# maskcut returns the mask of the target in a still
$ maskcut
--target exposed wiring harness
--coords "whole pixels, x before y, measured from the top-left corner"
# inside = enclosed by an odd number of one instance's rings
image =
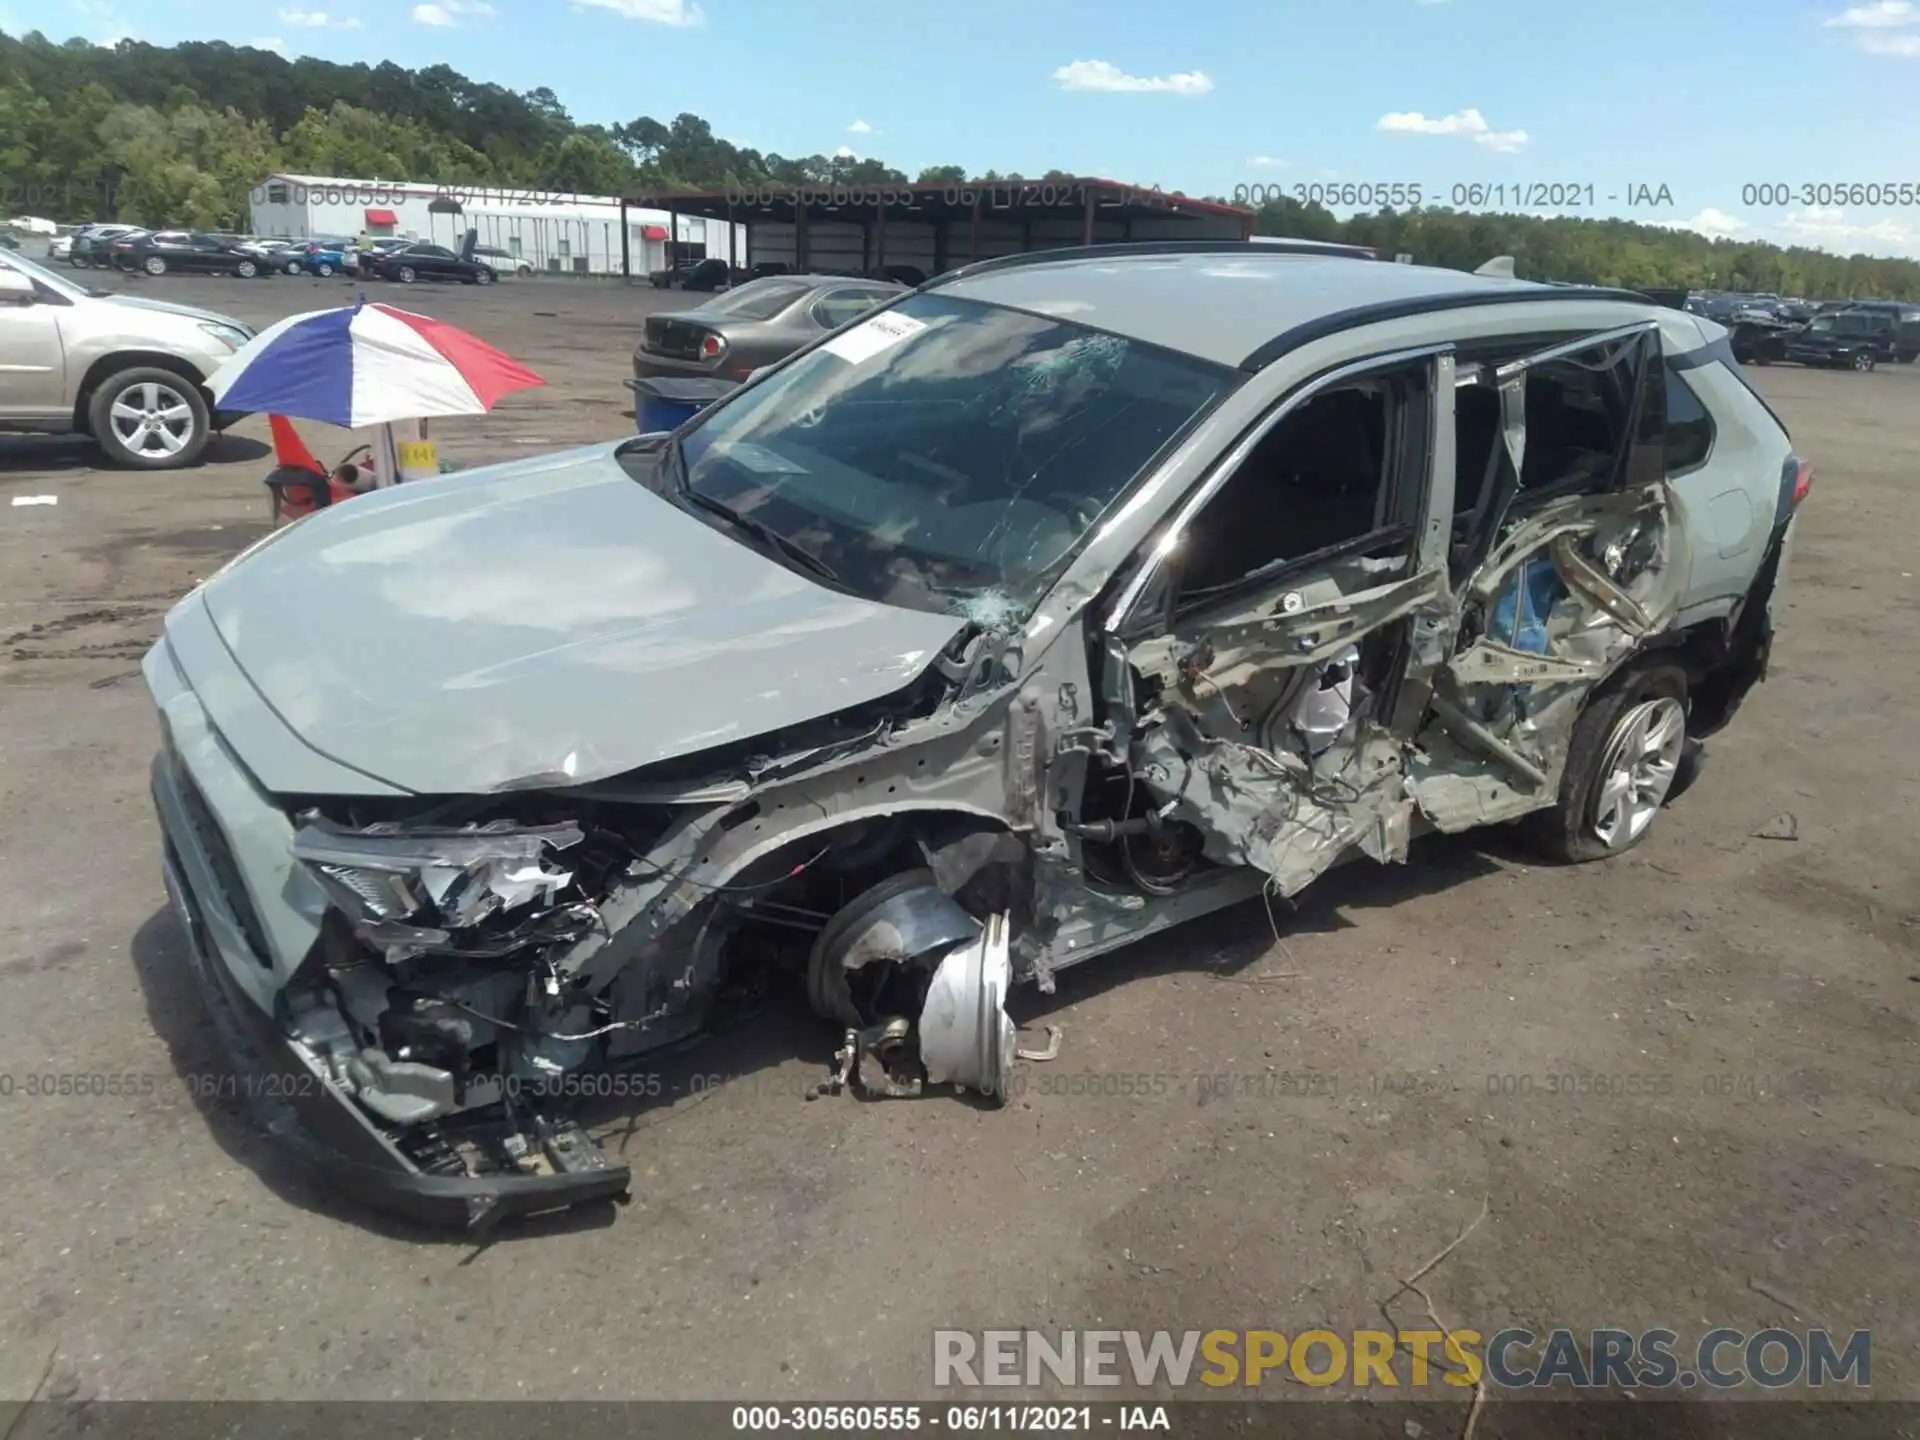
[[[643,860],[635,860],[633,864],[653,872],[648,878],[656,879],[667,877],[716,893],[754,893],[776,887],[798,876],[827,855],[833,848],[829,843],[807,859],[797,863],[785,873],[767,881],[739,885],[705,882],[683,872],[673,876],[664,868]]]

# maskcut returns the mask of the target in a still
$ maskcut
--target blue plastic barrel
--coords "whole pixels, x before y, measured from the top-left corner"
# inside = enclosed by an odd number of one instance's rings
[[[626,384],[635,396],[635,419],[638,432],[643,434],[676,429],[708,406],[727,395],[738,386],[739,381],[710,378],[673,378],[651,377],[627,379]]]

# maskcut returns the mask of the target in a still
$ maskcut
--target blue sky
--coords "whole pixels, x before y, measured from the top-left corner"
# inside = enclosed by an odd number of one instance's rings
[[[470,76],[524,89],[548,85],[583,122],[696,112],[732,141],[792,155],[850,149],[911,171],[936,162],[1037,174],[1051,167],[1195,193],[1231,193],[1238,185],[1419,184],[1442,200],[1455,184],[1593,186],[1595,203],[1580,211],[1680,223],[1709,232],[1885,254],[1920,254],[1920,16],[1917,0],[1624,0],[1572,5],[1523,0],[1193,0],[1180,4],[1062,0],[421,0],[174,0],[164,8],[114,0],[0,0],[0,28],[102,39],[127,34],[156,43],[219,37],[347,62],[447,63]],[[1847,205],[1797,187],[1851,182],[1909,186],[1908,204]],[[1628,207],[1631,186],[1668,189],[1672,204]],[[1778,205],[1742,188],[1762,183],[1791,187]]]

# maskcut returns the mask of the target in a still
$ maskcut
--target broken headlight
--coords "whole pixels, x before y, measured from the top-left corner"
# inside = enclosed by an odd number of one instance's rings
[[[551,907],[560,891],[572,882],[572,872],[551,862],[548,854],[580,845],[585,835],[573,822],[528,828],[505,821],[454,829],[411,828],[388,824],[347,830],[309,812],[292,840],[292,854],[307,864],[335,906],[361,926],[429,918],[442,927],[464,928],[535,901]]]

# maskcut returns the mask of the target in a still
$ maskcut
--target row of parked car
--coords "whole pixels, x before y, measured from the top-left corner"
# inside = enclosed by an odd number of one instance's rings
[[[487,285],[503,276],[532,274],[531,264],[503,250],[469,244],[461,254],[446,246],[399,237],[377,238],[365,246],[345,238],[254,237],[229,233],[182,230],[156,230],[113,224],[92,224],[49,242],[48,258],[79,268],[108,268],[156,276],[172,273],[222,274],[249,279],[272,275],[355,276],[409,283],[427,280],[448,280]]]
[[[791,266],[776,262],[762,262],[749,267],[736,266],[718,257],[684,258],[666,268],[650,272],[649,281],[654,288],[712,293],[723,292],[756,280],[790,274]],[[886,265],[859,277],[909,286],[920,286],[929,278],[925,271],[910,265]]]
[[[1764,293],[1696,292],[1687,295],[1683,308],[1729,327],[1734,358],[1745,364],[1795,363],[1811,366],[1871,371],[1880,363],[1911,363],[1920,358],[1920,303],[1877,300],[1839,300],[1819,302]]]

